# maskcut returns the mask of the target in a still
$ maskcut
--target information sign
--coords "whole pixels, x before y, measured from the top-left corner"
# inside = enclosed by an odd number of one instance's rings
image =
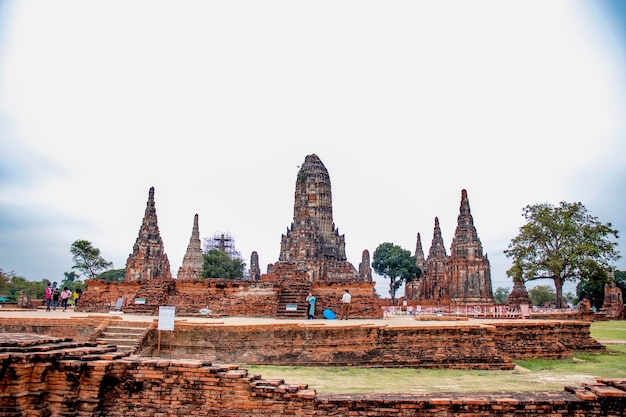
[[[169,331],[174,331],[175,311],[175,306],[160,306],[159,309],[158,326],[158,330]]]

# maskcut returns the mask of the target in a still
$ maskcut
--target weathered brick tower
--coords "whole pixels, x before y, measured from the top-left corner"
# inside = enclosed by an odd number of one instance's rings
[[[490,264],[487,256],[483,254],[483,248],[474,225],[470,209],[467,192],[464,188],[461,195],[460,212],[458,217],[457,226],[451,246],[451,253],[448,261],[449,267],[449,295],[453,302],[470,304],[493,303],[493,295],[490,271]]]
[[[451,247],[451,254],[447,256],[442,236],[438,218],[435,218],[433,237],[428,256],[425,261],[419,232],[418,234],[415,254],[417,266],[424,270],[421,280],[407,285],[405,292],[407,298],[414,299],[433,304],[493,304],[493,298],[489,260],[483,253],[483,248],[474,226],[466,190],[462,190],[460,209],[455,233]]]
[[[432,240],[428,256],[424,264],[423,274],[420,281],[416,298],[420,299],[441,301],[449,299],[449,282],[448,259],[442,236],[438,217],[436,216]]]
[[[178,271],[177,278],[179,280],[190,280],[199,279],[202,277],[203,265],[203,255],[199,233],[198,214],[195,214],[191,237],[185,254],[181,266]]]
[[[164,250],[163,242],[159,231],[156,212],[154,196],[154,186],[149,189],[149,196],[145,213],[139,232],[139,234],[133,247],[133,253],[129,255],[126,265],[125,282],[144,282],[153,279],[172,279],[169,261],[167,255]]]
[[[307,156],[297,175],[296,183],[293,222],[281,239],[281,246],[278,265],[274,265],[273,271],[282,265],[289,264],[295,266],[295,271],[307,273],[310,281],[352,282],[371,278],[371,274],[362,272],[360,276],[354,266],[347,261],[345,251],[345,236],[340,234],[333,221],[332,208],[331,184],[328,171],[317,155],[313,154]]]

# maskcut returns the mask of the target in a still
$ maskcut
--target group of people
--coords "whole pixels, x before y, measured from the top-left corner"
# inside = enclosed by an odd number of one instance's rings
[[[350,312],[351,302],[351,296],[347,288],[341,298],[341,307],[340,320],[348,320]],[[314,319],[315,311],[315,304],[316,298],[310,292],[306,299],[308,304],[307,315],[307,319]]]
[[[61,292],[54,282],[53,286],[49,281],[45,289],[45,293],[46,311],[56,310],[59,305],[65,312],[71,300],[75,304],[73,305],[77,306],[82,292],[78,289],[73,292],[66,286]]]

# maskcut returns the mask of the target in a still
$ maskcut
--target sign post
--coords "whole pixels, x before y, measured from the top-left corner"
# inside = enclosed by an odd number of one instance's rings
[[[170,331],[169,343],[170,341],[169,357],[171,360],[172,352],[172,341],[174,328],[175,316],[175,307],[171,306],[159,306],[158,329],[158,346],[157,355],[160,356],[161,338],[161,331]]]

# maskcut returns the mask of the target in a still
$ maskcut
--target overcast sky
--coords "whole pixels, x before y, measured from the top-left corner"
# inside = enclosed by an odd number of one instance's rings
[[[512,262],[502,254],[523,223],[522,208],[530,204],[580,201],[603,222],[610,222],[621,232],[619,249],[624,253],[626,163],[626,55],[625,8],[619,0],[421,1],[4,1],[0,0],[0,268],[34,280],[45,278],[60,281],[72,265],[70,246],[77,239],[89,239],[116,268],[124,268],[140,228],[150,187],[154,186],[159,227],[174,276],[181,264],[197,212],[201,238],[220,232],[230,233],[248,266],[252,250],[258,252],[262,271],[278,260],[281,236],[292,221],[296,174],[306,155],[317,153],[331,177],[334,223],[345,236],[347,259],[357,267],[364,249],[372,253],[381,242],[392,242],[414,252],[418,231],[427,255],[437,215],[448,253],[456,225],[462,189],[467,190],[477,232],[492,264],[493,288],[513,286],[505,274]],[[626,270],[624,259],[616,267]]]

